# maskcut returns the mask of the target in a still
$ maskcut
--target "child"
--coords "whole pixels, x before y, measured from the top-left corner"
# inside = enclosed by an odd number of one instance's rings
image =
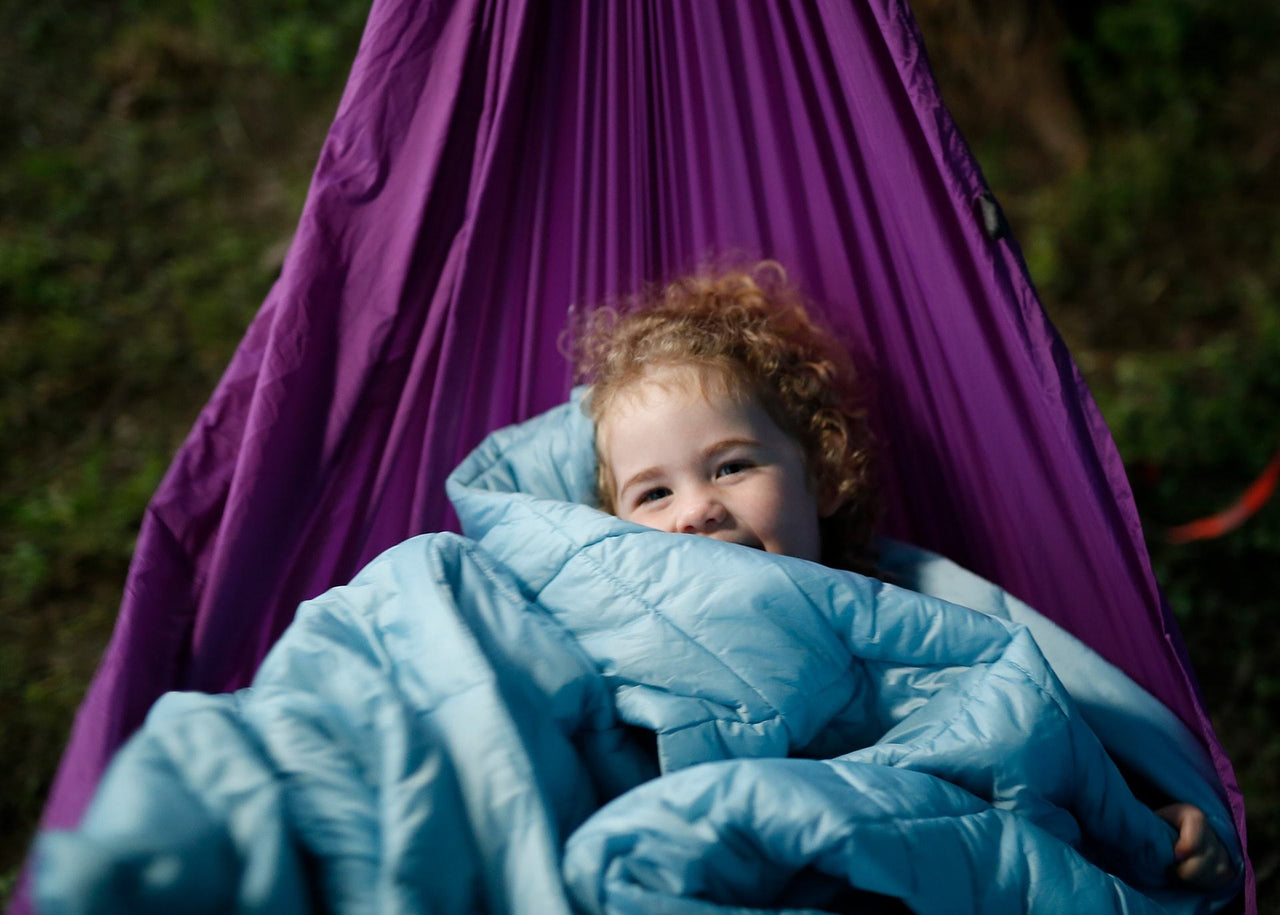
[[[810,319],[780,266],[767,261],[750,270],[687,277],[671,283],[652,301],[624,316],[605,308],[591,314],[578,340],[578,371],[593,382],[589,411],[597,424],[598,494],[602,508],[628,520],[673,531],[696,532],[856,570],[871,570],[867,549],[878,510],[870,429],[858,401],[853,366],[847,351]],[[779,531],[751,530],[751,517],[729,512],[739,496],[751,499],[744,511],[775,513]],[[681,466],[665,467],[664,448],[684,445]],[[694,469],[703,469],[716,486],[701,486]],[[703,518],[692,500],[705,498]],[[682,435],[672,435],[674,422],[680,422]],[[734,501],[722,506],[712,493]],[[692,466],[695,458],[706,462],[705,469]]]
[[[596,426],[599,506],[623,519],[670,532],[700,535],[862,572],[873,572],[868,546],[878,507],[869,427],[857,397],[856,378],[848,353],[807,315],[801,298],[777,263],[763,262],[750,269],[695,275],[679,279],[624,313],[602,308],[590,316],[580,332],[577,349],[578,373],[592,384],[587,406]],[[1224,887],[1234,878],[1230,856],[1197,807],[1177,803],[1156,811],[1178,832],[1176,877],[1205,891]]]

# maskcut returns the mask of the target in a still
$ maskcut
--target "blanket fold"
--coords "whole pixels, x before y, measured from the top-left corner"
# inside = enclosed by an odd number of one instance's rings
[[[915,591],[797,559],[631,525],[590,508],[590,430],[573,402],[523,426],[496,433],[455,472],[449,487],[467,536],[424,534],[385,552],[346,585],[306,602],[249,687],[231,696],[168,695],[114,762],[80,830],[41,838],[36,893],[41,912],[606,912],[815,911],[847,904],[850,892],[890,897],[919,912],[1195,912],[1213,901],[1165,884],[1174,835],[1133,793],[1026,626]],[[1148,767],[1179,770],[1172,783],[1203,782],[1203,773],[1174,753]],[[1208,787],[1201,802],[1221,830],[1226,809]],[[1190,736],[1165,728],[1178,747]]]
[[[1114,877],[1095,872],[1072,847],[1052,839],[1023,818],[995,807],[943,780],[905,769],[845,761],[754,760],[721,762],[694,767],[639,788],[600,811],[570,838],[565,859],[565,876],[582,908],[594,915],[664,912],[692,915],[713,910],[703,900],[717,900],[716,912],[758,912],[761,902],[794,911],[786,895],[796,874],[811,870],[839,879],[825,885],[830,895],[810,902],[835,911],[847,887],[898,899],[915,912],[1106,912],[1155,913],[1162,909]]]

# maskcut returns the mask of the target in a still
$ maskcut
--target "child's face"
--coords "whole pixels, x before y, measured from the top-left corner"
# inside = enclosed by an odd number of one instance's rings
[[[600,451],[612,474],[617,517],[664,531],[696,534],[816,561],[820,559],[819,504],[807,481],[805,456],[800,444],[780,429],[753,397],[732,397],[722,379],[702,369],[669,368],[656,370],[617,397],[600,423]]]

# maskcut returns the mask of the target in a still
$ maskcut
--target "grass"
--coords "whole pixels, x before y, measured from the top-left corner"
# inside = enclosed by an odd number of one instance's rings
[[[1076,129],[1088,155],[1072,165],[1029,142],[1035,132],[989,118],[979,92],[961,92],[959,116],[1015,228],[1043,300],[1079,362],[1126,461],[1158,579],[1180,623],[1217,729],[1232,758],[1248,804],[1251,849],[1262,899],[1280,895],[1280,641],[1274,631],[1274,569],[1280,554],[1280,498],[1274,499],[1244,526],[1217,540],[1174,546],[1163,539],[1168,527],[1216,512],[1233,502],[1280,448],[1280,131],[1260,116],[1280,89],[1280,64],[1269,50],[1280,40],[1280,10],[1259,2],[1200,3],[1193,0],[1138,0],[1122,5],[1083,4],[1054,34],[1066,86],[1081,117]],[[949,69],[964,90],[963,69],[941,60],[944,89]]]
[[[0,10],[0,58],[11,95],[0,115],[0,422],[0,618],[0,702],[6,710],[0,754],[12,763],[0,799],[0,820],[12,825],[0,842],[0,892],[8,893],[46,793],[72,717],[109,634],[144,506],[278,270],[367,11],[367,3],[277,3],[248,4],[151,2],[72,12],[59,3]]]

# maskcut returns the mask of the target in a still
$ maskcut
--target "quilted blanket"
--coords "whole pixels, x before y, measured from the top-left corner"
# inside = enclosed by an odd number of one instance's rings
[[[232,695],[169,694],[117,756],[79,830],[40,838],[35,895],[40,912],[655,913],[846,911],[1124,913],[1209,910],[1215,901],[1167,884],[1174,834],[1134,793],[1196,802],[1228,843],[1235,841],[1203,753],[1176,720],[1117,671],[998,589],[926,553],[886,544],[895,580],[978,605],[977,610],[914,590],[788,557],[628,524],[587,507],[593,471],[590,428],[574,403],[488,439],[450,478],[450,491],[467,536],[427,533],[385,552],[349,583],[304,604],[248,689]]]

